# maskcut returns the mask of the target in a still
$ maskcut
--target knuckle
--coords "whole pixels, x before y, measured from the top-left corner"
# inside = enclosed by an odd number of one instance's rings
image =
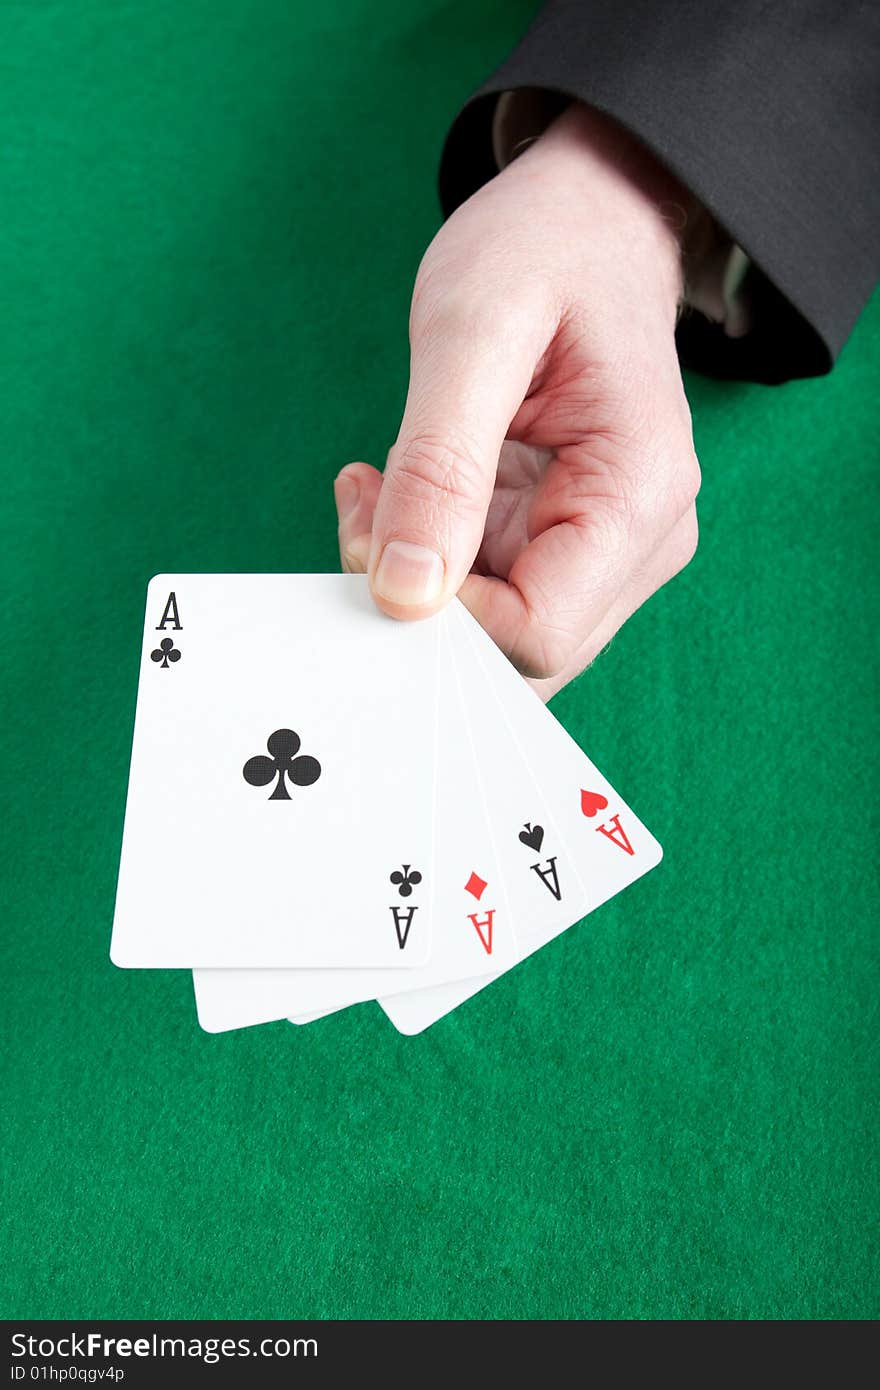
[[[623,461],[613,457],[613,449],[604,447],[593,435],[588,449],[576,448],[565,452],[566,468],[561,480],[569,520],[580,530],[588,532],[591,549],[610,554],[615,553],[633,528],[640,522],[644,509],[644,495],[650,495],[650,489],[642,484],[645,465],[640,466],[638,456],[630,455]]]
[[[416,274],[410,308],[409,327],[411,343],[430,334],[463,332],[479,318],[482,298],[479,281],[451,258],[439,256],[432,246],[425,255]]]
[[[483,296],[467,283],[458,283],[438,291],[438,287],[427,287],[420,293],[418,289],[414,295],[410,315],[409,332],[411,348],[430,351],[436,344],[476,342],[487,345],[496,337],[496,324],[493,305],[484,305]]]
[[[423,261],[416,275],[409,313],[409,335],[411,347],[423,347],[432,343],[455,342],[470,350],[497,351],[532,324],[543,310],[546,295],[541,287],[511,280],[503,264],[481,252],[464,260],[457,256],[440,256],[432,252]]]
[[[643,511],[636,496],[631,492],[607,489],[603,494],[590,498],[590,505],[572,518],[573,525],[585,543],[594,564],[602,568],[616,563],[644,521]]]
[[[533,598],[514,644],[511,659],[524,676],[534,679],[548,679],[558,675],[569,665],[578,645],[578,639],[574,631],[564,621],[560,621],[561,614],[554,611],[554,619],[550,619],[546,610],[536,606]],[[578,616],[575,611],[564,615],[576,621]]]
[[[425,433],[415,436],[395,446],[390,455],[390,483],[393,494],[400,500],[422,502],[428,501],[433,506],[458,513],[475,510],[484,504],[486,486],[475,444],[461,437],[440,436]]]
[[[695,452],[692,447],[687,452],[680,465],[679,470],[680,484],[686,507],[693,505],[699,495],[702,479],[700,464]]]
[[[667,581],[683,571],[693,560],[698,548],[699,530],[695,508],[691,508],[690,513],[686,514],[678,524],[666,547],[663,582]]]
[[[693,508],[701,486],[701,472],[697,457],[692,448],[683,451],[666,448],[654,476],[653,487],[643,491],[641,508],[644,538],[648,540],[659,531],[667,531]]]
[[[513,662],[522,675],[530,679],[545,680],[558,675],[565,669],[571,654],[571,645],[568,640],[546,630],[537,628],[524,631],[511,654]]]

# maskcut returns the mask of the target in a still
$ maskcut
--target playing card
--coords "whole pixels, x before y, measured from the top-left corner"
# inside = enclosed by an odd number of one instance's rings
[[[394,990],[401,975],[403,988],[416,988],[466,978],[508,966],[519,957],[483,793],[475,742],[493,763],[506,756],[511,737],[494,716],[494,702],[478,682],[475,701],[486,707],[478,739],[473,740],[446,634],[446,617],[442,614],[440,637],[437,802],[437,844],[432,958],[426,965],[408,970],[349,969],[269,970],[193,970],[198,1019],[205,1030],[215,1032],[272,1021],[296,1012],[329,1012]]]
[[[519,747],[528,750],[531,765],[537,772],[541,789],[552,801],[554,816],[564,843],[575,858],[587,892],[581,916],[592,911],[657,864],[663,855],[658,843],[462,606],[457,604],[449,618],[464,631],[478,668],[483,671]],[[419,1033],[485,987],[503,971],[486,978],[379,998],[379,1003],[400,1032]],[[524,958],[570,925],[563,920],[550,929],[526,912],[519,913],[519,900],[511,890],[511,905]],[[525,846],[543,852],[544,848],[533,821],[526,829]]]
[[[377,612],[363,575],[158,575],[149,585],[130,776],[111,949],[113,962],[128,967],[408,966],[428,960],[434,898],[434,800],[438,622],[399,623]]]

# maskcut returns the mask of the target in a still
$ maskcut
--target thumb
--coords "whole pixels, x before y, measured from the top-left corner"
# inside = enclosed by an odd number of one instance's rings
[[[494,310],[478,313],[475,306],[466,311],[449,307],[431,318],[423,331],[413,333],[409,390],[398,438],[389,454],[374,519],[368,570],[373,595],[380,608],[396,618],[422,618],[440,609],[459,590],[480,548],[501,447],[507,431],[528,390],[537,357],[527,323],[500,322]]]

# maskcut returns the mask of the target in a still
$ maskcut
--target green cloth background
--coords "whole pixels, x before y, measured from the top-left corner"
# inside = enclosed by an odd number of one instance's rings
[[[589,673],[558,697],[552,708],[664,843],[662,868],[420,1038],[401,1038],[373,1004],[299,1030],[280,1024],[213,1038],[198,1030],[187,973],[118,972],[108,961],[146,581],[153,572],[336,569],[332,476],[352,457],[381,463],[396,430],[406,385],[408,293],[421,252],[439,221],[433,178],[442,138],[458,105],[523,31],[532,3],[382,0],[155,0],[149,5],[32,2],[0,5],[0,313],[2,648],[3,1208],[7,1218],[0,1309],[4,1317],[864,1317],[878,1313],[875,1247],[878,1042],[873,839],[876,505],[880,301],[867,309],[831,378],[772,389],[689,380],[704,479],[701,550],[691,567],[639,612]],[[163,911],[162,860],[156,861],[155,909]]]

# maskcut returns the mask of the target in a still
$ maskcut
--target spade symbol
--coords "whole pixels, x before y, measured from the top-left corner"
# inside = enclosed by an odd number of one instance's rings
[[[544,836],[544,831],[543,827],[537,824],[525,823],[524,829],[519,832],[519,840],[528,847],[536,852],[540,851]]]

